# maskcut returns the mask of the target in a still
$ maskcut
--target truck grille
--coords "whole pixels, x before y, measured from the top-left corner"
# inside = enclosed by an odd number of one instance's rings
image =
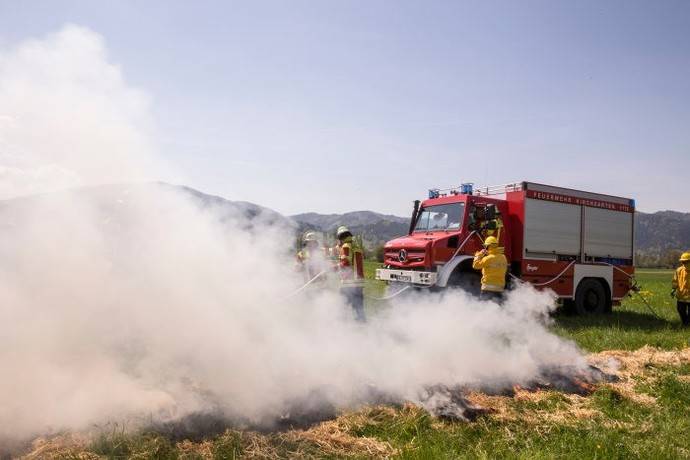
[[[394,263],[399,264],[417,263],[424,262],[425,256],[425,251],[423,250],[392,249],[387,249],[384,254],[385,258],[385,262],[390,262]],[[404,252],[402,256],[400,252]]]

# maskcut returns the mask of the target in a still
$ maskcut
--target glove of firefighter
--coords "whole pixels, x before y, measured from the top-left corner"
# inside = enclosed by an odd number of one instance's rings
[[[676,293],[676,290],[677,289],[673,288],[670,293],[670,295],[673,299],[674,298]]]

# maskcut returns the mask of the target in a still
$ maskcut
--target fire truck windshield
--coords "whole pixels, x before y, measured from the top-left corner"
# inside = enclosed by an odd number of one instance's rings
[[[420,210],[415,227],[415,231],[459,230],[462,226],[465,203],[450,203],[448,204],[438,205],[425,207]]]

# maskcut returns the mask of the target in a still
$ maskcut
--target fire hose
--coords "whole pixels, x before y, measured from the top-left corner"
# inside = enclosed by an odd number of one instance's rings
[[[574,260],[569,264],[557,275],[553,278],[547,281],[540,283],[529,283],[533,286],[540,287],[550,284],[560,278],[571,266],[575,264]],[[512,279],[523,281],[518,277],[516,276],[511,273],[509,273],[510,277],[514,278]]]
[[[454,253],[450,260],[452,260],[462,249],[472,236],[476,234],[482,242],[483,244],[483,241],[481,237],[476,231],[472,231],[458,247]]]
[[[631,290],[638,295],[644,304],[654,317],[661,319],[659,315],[655,311],[648,302],[646,298],[640,294],[641,288],[638,284],[637,281],[633,275],[629,274],[615,265],[605,262],[600,262],[597,264],[610,266],[624,275],[629,278],[632,282]],[[534,286],[540,287],[545,286],[559,279],[576,261],[574,259],[566,268],[553,278],[545,282],[539,283],[530,283]],[[521,279],[513,274],[509,274],[513,279],[522,281]]]
[[[283,298],[285,300],[294,297],[300,293],[315,281],[322,276],[328,272],[328,270],[323,270],[312,278],[299,288]],[[371,300],[382,301],[389,300],[399,295],[403,292],[410,288],[412,286],[406,286],[392,294],[382,297],[378,298],[378,297],[365,296],[365,298]]]
[[[319,278],[328,272],[328,270],[324,270],[316,275],[302,286],[288,295],[282,298],[285,300],[297,295],[305,289],[311,284]],[[382,297],[363,296],[367,299],[378,301],[382,301],[389,300],[399,295],[408,289],[413,286],[406,286],[392,294]],[[419,288],[429,288],[420,286]]]
[[[553,278],[547,281],[540,283],[529,283],[533,286],[540,287],[545,286],[552,283],[560,278],[571,266],[575,264],[575,259],[571,263],[566,266],[560,273]],[[509,276],[515,280],[523,281],[518,277],[509,272]],[[483,243],[482,237],[478,234],[477,235]],[[468,237],[468,240],[472,234],[472,232]],[[462,243],[464,244],[467,240],[464,240],[466,241]]]
[[[378,297],[365,296],[366,299],[378,301],[382,301],[389,300],[399,295],[403,292],[411,288],[413,286],[409,285],[399,290],[392,294],[383,297],[377,298]],[[473,235],[480,236],[475,230],[466,237],[464,241],[460,244],[451,258],[451,259],[458,254]],[[418,289],[427,289],[432,286],[417,286]]]
[[[392,294],[382,297],[379,298],[370,296],[363,296],[367,299],[377,301],[384,301],[389,300],[399,295],[403,292],[409,289],[411,286],[408,285],[399,290]]]
[[[615,265],[605,262],[598,263],[609,266],[623,274],[632,281],[631,290],[637,294],[647,308],[656,319],[661,319],[648,302],[645,297],[640,294],[641,288],[633,275],[629,274]],[[329,271],[327,270],[322,270],[302,286],[283,298],[288,299],[300,293],[315,281]],[[550,284],[557,280],[564,275],[567,270],[577,262],[573,260],[558,274],[551,279],[540,283],[531,283],[532,286],[538,287],[542,287]],[[408,285],[392,294],[378,298],[379,297],[365,296],[366,299],[378,301],[385,301],[396,297],[413,286]],[[472,235],[477,234],[481,241],[481,236],[474,231],[468,235],[455,252],[454,256],[463,248]],[[523,282],[520,278],[509,272],[509,276],[514,279]]]
[[[288,295],[283,298],[285,300],[291,298],[296,295],[303,291],[305,289],[315,281],[322,276],[327,273],[328,270],[323,270],[320,272],[308,281],[302,286]]]
[[[618,271],[622,273],[626,276],[632,281],[632,285],[630,289],[635,292],[652,314],[652,315],[658,319],[662,319],[655,311],[651,306],[646,299],[640,292],[642,288],[638,284],[636,279],[635,279],[634,275],[629,274],[615,265],[605,262],[601,262],[601,264],[607,265]]]

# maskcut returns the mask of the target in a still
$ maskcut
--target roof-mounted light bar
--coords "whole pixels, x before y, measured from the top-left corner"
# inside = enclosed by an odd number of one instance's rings
[[[461,194],[468,195],[472,195],[474,183],[463,183],[458,187],[454,187],[446,189],[429,189],[429,199],[432,199],[450,195],[457,195]]]

